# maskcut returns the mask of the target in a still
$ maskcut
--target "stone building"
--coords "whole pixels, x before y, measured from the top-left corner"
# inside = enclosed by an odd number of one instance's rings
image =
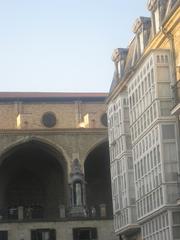
[[[135,22],[133,26],[133,31],[135,35],[133,39],[127,48],[118,48],[113,52],[112,59],[115,65],[115,71],[107,103],[109,140],[112,184],[114,222],[115,232],[121,239],[166,240],[175,240],[180,239],[180,205],[178,200],[180,197],[179,176],[180,172],[180,157],[179,150],[180,145],[179,128],[180,130],[179,117],[180,111],[179,105],[180,93],[179,89],[180,57],[180,0],[148,0],[148,8],[151,13],[151,18],[139,17]]]
[[[1,92],[0,95],[0,240],[36,240],[110,240],[114,239],[112,219],[111,183],[110,176],[108,142],[107,135],[107,121],[105,111],[105,99],[107,94],[99,93],[5,93]]]

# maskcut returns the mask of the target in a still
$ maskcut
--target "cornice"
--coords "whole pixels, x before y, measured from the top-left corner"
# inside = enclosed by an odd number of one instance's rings
[[[149,0],[147,6],[148,10],[150,11],[154,11],[155,7],[156,9],[157,0]]]
[[[0,129],[0,135],[27,135],[31,136],[42,135],[55,135],[64,134],[68,135],[75,134],[81,135],[82,134],[94,135],[98,134],[107,135],[107,128],[98,128],[94,129],[88,128],[89,129],[81,128],[76,128],[78,129],[72,128],[66,128],[62,129],[53,129],[49,130],[41,129],[25,129],[21,130],[13,129]]]
[[[141,27],[146,28],[148,27],[150,22],[151,22],[151,18],[149,17],[139,17],[139,19],[138,17],[134,23],[133,28],[133,32],[136,33],[139,31],[141,31],[144,29],[141,29]]]
[[[108,97],[106,101],[107,104],[111,101],[115,99],[122,91],[126,89],[126,86],[128,82],[129,78],[127,75],[126,75],[124,79],[120,82],[118,84],[113,90]]]
[[[123,91],[127,88],[127,85],[129,81],[130,81],[134,74],[136,74],[136,73],[139,68],[147,58],[149,55],[155,51],[163,51],[161,50],[166,51],[164,50],[168,51],[168,49],[163,49],[157,48],[159,49],[152,49],[154,48],[150,49],[147,53],[142,55],[142,56],[138,61],[136,65],[135,64],[134,69],[133,67],[130,73],[129,71],[129,73],[125,75],[124,80],[120,82],[110,94],[107,99],[106,103],[108,104],[111,101],[115,99],[116,99],[117,96]]]
[[[158,216],[164,212],[168,210],[175,209],[179,209],[179,205],[178,207],[177,204],[165,204],[167,205],[163,205],[156,209],[155,209],[152,211],[141,217],[142,218],[137,219],[137,223],[139,224],[143,224],[145,222],[150,221],[148,220]]]
[[[180,1],[178,1],[170,12],[170,13],[166,18],[162,25],[168,30],[171,31],[179,22],[180,24]]]
[[[136,64],[129,73],[126,74],[122,80],[118,84],[114,89],[109,95],[106,101],[107,104],[112,100],[116,98],[120,92],[121,93],[127,86],[127,84],[130,79],[134,73],[135,73],[139,66],[146,58],[149,55],[152,50],[156,50],[161,47],[162,43],[168,40],[164,34],[162,30],[161,29],[149,43],[146,47],[143,53],[143,54]],[[180,22],[179,15],[180,17],[180,6],[179,8],[180,3],[179,0],[178,2],[174,7],[171,12],[162,25],[162,28],[165,28],[167,32],[172,32],[175,28]]]
[[[166,29],[166,32],[172,32],[173,30],[180,22],[179,15],[180,17],[180,7],[178,7],[174,12],[172,15],[171,14],[162,25],[163,26],[161,27]],[[164,41],[165,41],[166,37],[163,32],[161,29],[149,43],[146,47],[143,54],[144,55],[151,51],[151,49],[155,49],[160,47]]]
[[[116,63],[122,59],[124,59],[126,57],[128,50],[127,48],[118,48],[114,50],[112,54],[112,58],[111,56],[112,61]]]

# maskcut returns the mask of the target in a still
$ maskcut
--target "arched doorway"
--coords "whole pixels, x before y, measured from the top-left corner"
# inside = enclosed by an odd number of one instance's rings
[[[108,217],[112,217],[112,198],[111,187],[110,166],[109,151],[108,142],[105,142],[100,144],[91,151],[88,155],[85,161],[84,168],[85,172],[86,190],[86,202],[91,215],[101,216],[100,209],[100,207],[104,204],[106,208],[106,216]],[[95,210],[95,213],[91,212]]]
[[[37,141],[33,140],[14,147],[4,154],[1,158],[2,163],[0,167],[0,206],[1,212],[4,211],[1,215],[5,215],[10,218],[16,218],[18,206],[23,206],[25,217],[34,218],[55,218],[59,217],[59,205],[66,205],[67,201],[67,168],[65,160],[62,154],[50,145]]]

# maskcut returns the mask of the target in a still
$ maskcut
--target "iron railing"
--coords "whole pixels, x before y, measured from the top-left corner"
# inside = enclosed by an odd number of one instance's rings
[[[50,220],[58,220],[63,221],[61,220],[84,219],[112,219],[112,212],[111,207],[106,205],[106,214],[101,215],[103,214],[102,213],[99,208],[101,208],[99,206],[95,206],[93,211],[92,212],[92,207],[88,208],[86,206],[83,216],[75,216],[75,217],[70,214],[71,210],[70,208],[65,208],[64,206],[64,212],[63,216],[59,208],[50,208],[46,209],[42,207],[39,206],[23,207],[22,206],[18,207],[1,208],[0,211],[0,222],[8,221],[12,222],[21,221],[34,221],[39,220],[37,221],[43,220],[41,221]]]

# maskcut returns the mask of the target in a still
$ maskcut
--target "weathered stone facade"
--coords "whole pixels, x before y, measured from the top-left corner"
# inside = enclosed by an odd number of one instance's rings
[[[63,239],[61,240],[73,239],[73,235],[72,233],[74,228],[97,228],[98,230],[98,239],[102,240],[105,239],[111,240],[112,239],[116,239],[112,236],[114,236],[112,222],[111,220],[94,220],[88,221],[83,220],[79,221],[66,221],[62,222],[58,221],[54,222],[32,222],[26,223],[28,222],[8,223],[2,223],[0,226],[0,231],[4,230],[8,231],[8,239],[13,240],[17,240],[21,239],[27,240],[31,240],[31,231],[35,229],[55,229],[56,231],[56,239],[59,240]]]
[[[23,240],[56,239],[79,240],[84,239],[83,235],[88,239],[109,240],[114,238],[112,222],[112,212],[108,146],[107,141],[107,129],[102,122],[102,116],[104,119],[106,94],[98,94],[24,93],[0,93],[0,184],[1,188],[0,193],[0,237],[4,240],[8,234],[8,240]],[[79,162],[79,170],[75,170],[72,182],[72,163]]]

